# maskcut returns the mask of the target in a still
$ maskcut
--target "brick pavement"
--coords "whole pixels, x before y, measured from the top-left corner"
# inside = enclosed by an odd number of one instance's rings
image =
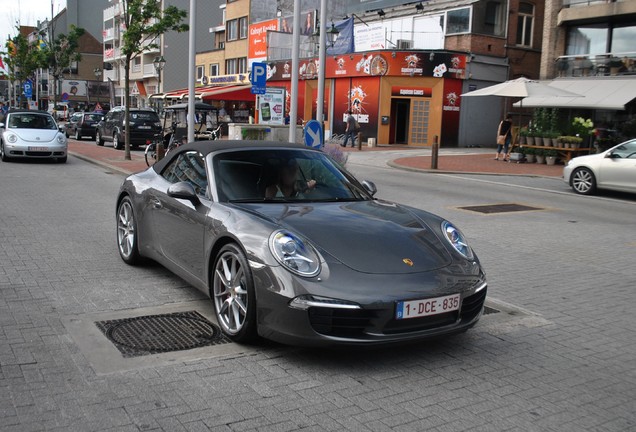
[[[494,160],[492,153],[474,153],[474,149],[451,149],[455,152],[464,151],[468,154],[441,154],[438,160],[438,172],[486,173],[491,174],[541,176],[556,177],[562,177],[563,165],[549,166],[545,164],[525,164],[509,163]],[[69,151],[71,155],[93,162],[99,163],[123,173],[130,173],[140,171],[147,168],[142,151],[131,151],[132,161],[124,160],[123,151],[114,150],[110,145],[101,147],[90,141],[76,141],[72,139],[69,142]],[[399,158],[391,162],[392,166],[409,169],[424,170],[429,170],[431,165],[431,156],[412,156]],[[396,150],[423,150],[397,146],[381,146],[379,147],[362,147],[362,152],[390,152]],[[358,152],[359,150],[346,147],[345,152]]]
[[[109,374],[97,374],[62,322],[66,316],[164,306],[203,299],[200,293],[158,266],[128,267],[119,260],[114,243],[114,196],[122,178],[71,158],[67,164],[23,163],[0,164],[0,333],[0,431],[343,431],[636,431],[636,336],[632,309],[636,302],[633,260],[636,244],[633,205],[608,203],[575,196],[558,198],[561,209],[522,217],[498,216],[478,218],[465,216],[472,239],[488,269],[491,293],[542,315],[531,319],[484,317],[475,329],[457,337],[414,345],[376,350],[307,350],[262,343],[240,355],[218,357],[208,356]],[[439,186],[433,178],[414,202],[439,201],[440,208],[448,205],[449,193],[433,192]]]

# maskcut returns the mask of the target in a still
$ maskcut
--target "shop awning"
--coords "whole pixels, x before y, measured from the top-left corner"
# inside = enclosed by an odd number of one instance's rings
[[[256,96],[250,92],[251,84],[244,85],[206,86],[195,88],[195,99],[222,99],[242,101],[254,101]],[[187,99],[189,92],[187,88],[168,92],[163,96],[164,98],[175,99]]]
[[[626,104],[636,99],[636,77],[613,77],[609,78],[593,77],[586,78],[558,79],[551,82],[550,86],[582,95],[584,97],[528,97],[523,99],[522,104],[523,108],[534,107],[576,108],[585,109],[624,110]],[[520,101],[513,106],[520,107]]]

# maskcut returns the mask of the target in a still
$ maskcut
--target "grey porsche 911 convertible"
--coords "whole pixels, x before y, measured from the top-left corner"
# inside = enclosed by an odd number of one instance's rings
[[[366,345],[413,341],[462,332],[472,327],[481,316],[488,286],[481,265],[462,234],[452,223],[425,211],[374,198],[376,191],[374,183],[358,181],[323,152],[295,144],[241,141],[200,141],[179,147],[147,170],[127,177],[120,189],[116,206],[117,244],[122,260],[131,265],[146,257],[156,261],[211,297],[219,324],[225,335],[237,342],[250,342],[259,336],[292,345]]]

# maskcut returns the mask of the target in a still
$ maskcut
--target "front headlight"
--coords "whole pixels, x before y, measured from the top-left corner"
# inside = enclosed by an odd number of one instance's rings
[[[305,277],[312,277],[317,275],[320,271],[320,263],[318,255],[311,245],[307,244],[297,236],[286,230],[274,231],[270,237],[269,243],[270,249],[276,260],[293,273]]]
[[[13,134],[14,133],[10,133],[6,135],[6,138],[7,142],[12,143],[12,144],[17,142],[18,138],[17,135]]]
[[[64,144],[66,143],[66,137],[62,134],[58,134],[56,138],[58,143],[63,145]]]
[[[468,259],[473,259],[474,257],[472,250],[468,245],[463,234],[462,235],[461,231],[448,221],[444,221],[441,226],[444,236],[457,252],[458,252],[463,256]]]

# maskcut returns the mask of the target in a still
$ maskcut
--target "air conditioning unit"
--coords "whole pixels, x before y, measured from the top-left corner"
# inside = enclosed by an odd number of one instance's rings
[[[412,49],[413,45],[413,41],[411,40],[398,39],[397,42],[397,48],[400,49]]]

